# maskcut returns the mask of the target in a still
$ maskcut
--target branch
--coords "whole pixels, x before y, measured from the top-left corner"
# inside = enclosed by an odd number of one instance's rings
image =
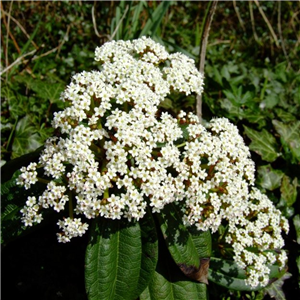
[[[261,44],[261,43],[258,38],[255,28],[255,24],[253,12],[252,1],[249,1],[249,5],[250,15],[251,22],[253,34],[255,40],[260,46]]]
[[[288,63],[288,68],[289,68],[291,64],[289,60],[289,58],[287,54],[284,41],[282,33],[281,20],[281,1],[278,1],[278,31],[282,47],[283,52],[286,59]]]
[[[122,22],[126,15],[129,8],[129,6],[127,5],[124,13],[121,19],[117,25],[111,37],[110,36],[110,40],[114,40],[113,39],[117,32]]]
[[[208,39],[209,32],[214,13],[216,8],[217,4],[218,1],[210,1],[208,4],[204,18],[201,29],[201,35],[200,33],[201,38],[199,62],[199,70],[203,75],[204,73],[204,68],[206,51]],[[198,117],[200,122],[201,122],[202,118],[202,95],[197,95],[196,102],[196,113]]]
[[[277,47],[279,48],[280,46],[279,47],[279,42],[277,37],[272,27],[272,26],[267,18],[258,1],[256,0],[254,0],[254,1],[258,8],[269,29],[274,40]]]
[[[234,9],[236,13],[240,24],[244,32],[246,31],[244,24],[244,23],[239,12],[239,10],[237,6],[236,5],[236,0],[233,0],[233,3]]]
[[[28,56],[31,55],[35,54],[37,51],[38,50],[33,50],[17,58],[13,63],[8,66],[3,70],[0,72],[0,76],[5,73],[15,65],[16,65],[22,61],[22,59],[23,59]]]

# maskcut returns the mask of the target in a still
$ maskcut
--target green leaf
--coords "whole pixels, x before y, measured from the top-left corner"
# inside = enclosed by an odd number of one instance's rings
[[[139,1],[138,4],[135,5],[133,9],[134,9],[134,13],[132,19],[130,29],[130,37],[129,37],[128,33],[124,39],[126,40],[134,38],[138,29],[138,24],[143,7],[145,2],[143,1]]]
[[[172,257],[177,265],[183,264],[187,266],[192,266],[198,269],[200,265],[198,253],[192,237],[188,230],[182,223],[182,218],[180,210],[174,203],[167,205],[157,217],[159,221],[161,230],[167,246]]]
[[[60,96],[63,91],[65,87],[63,83],[56,82],[52,82],[39,80],[36,80],[32,82],[31,86],[32,90],[34,90],[40,98],[45,99],[50,101],[50,103],[55,103],[59,101],[60,101]]]
[[[188,299],[199,300],[207,300],[207,288],[205,284],[187,280],[187,279],[176,265],[173,260],[166,248],[164,244],[162,243],[160,250],[159,260],[157,266],[156,271],[153,276],[148,287],[140,296],[140,300],[162,300],[160,299],[169,300],[184,300]]]
[[[296,259],[297,269],[298,267],[298,271],[300,274],[300,257],[299,255]],[[300,288],[300,279],[298,276],[298,284]]]
[[[210,266],[208,278],[211,281],[226,288],[239,291],[248,291],[259,290],[263,288],[260,286],[253,288],[245,284],[245,280],[247,276],[244,270],[238,267],[236,263],[233,261],[212,257],[210,261]],[[280,277],[284,271],[280,271],[278,266],[272,265],[274,266],[269,266],[270,270],[270,283],[276,278]]]
[[[142,252],[141,232],[139,222],[131,223],[122,221],[99,218],[94,220],[91,230],[90,240],[86,250],[85,265],[85,282],[87,295],[89,300],[96,300],[100,299],[115,300],[115,299],[130,300],[134,299],[139,280],[141,264]]]
[[[282,179],[281,188],[280,187],[281,195],[281,199],[285,202],[287,206],[292,206],[295,202],[297,198],[297,189],[298,183],[297,178],[294,178],[294,179],[291,184],[290,179],[288,176],[284,175]]]
[[[26,116],[20,120],[17,124],[15,132],[14,141],[13,139],[12,152],[13,150],[12,158],[16,158],[17,157],[33,151],[42,146],[42,142],[43,142],[40,137],[36,132],[36,128],[32,125],[30,118],[30,116]]]
[[[274,136],[264,129],[260,132],[252,129],[246,126],[244,126],[245,132],[246,134],[251,140],[252,141],[249,146],[250,150],[254,151],[262,157],[262,159],[268,162],[272,162],[276,160],[279,155],[276,142],[276,139],[273,137]]]
[[[288,156],[291,156],[291,162],[294,163],[298,163],[300,160],[300,121],[296,121],[286,124],[282,122],[276,121],[278,120],[273,120],[272,122],[276,130],[280,136],[280,139],[285,151]]]
[[[258,168],[258,172],[257,183],[262,187],[265,189],[272,191],[280,187],[282,178],[284,174],[282,171],[273,169],[270,165],[264,165],[266,166],[261,166]]]
[[[26,190],[21,186],[16,184],[16,180],[20,173],[20,171],[16,171],[10,179],[4,182],[1,182],[1,244],[7,244],[21,235],[26,231],[32,230],[22,226],[21,219],[20,209],[24,206],[28,196],[32,196],[33,195],[37,196],[41,195],[45,188],[45,185],[38,182],[30,189]],[[1,172],[5,171],[10,166],[13,166],[8,162],[9,166],[7,167],[6,166],[1,168]],[[36,225],[31,229],[35,230]]]
[[[2,101],[6,100],[8,102],[10,115],[13,119],[16,119],[25,115],[26,114],[27,106],[27,97],[22,95],[16,90],[15,90],[13,85],[9,83],[3,83],[1,87],[1,95]]]
[[[294,216],[293,221],[294,226],[296,231],[297,241],[298,244],[300,244],[300,215],[298,214]]]
[[[197,251],[199,258],[206,258],[211,257],[212,249],[212,239],[210,231],[205,231],[205,232],[197,230],[195,227],[188,227],[188,229],[191,235]]]
[[[275,108],[274,110],[276,114],[279,118],[285,122],[289,122],[297,120],[296,119],[296,117],[294,115],[287,111],[281,108]]]
[[[155,271],[158,259],[158,242],[155,224],[152,216],[151,212],[147,212],[147,214],[139,221],[141,230],[142,246],[142,253],[140,273],[136,294],[136,297],[138,297],[148,285]]]
[[[151,16],[146,23],[144,27],[139,36],[140,37],[147,35],[153,37],[164,16],[165,15],[168,8],[172,3],[172,1],[162,1],[157,7]]]
[[[43,147],[39,147],[36,151],[26,154],[14,159],[7,162],[1,167],[1,183],[8,181],[12,178],[13,174],[21,168],[21,167],[29,165],[30,162],[37,162],[42,151]],[[3,189],[3,184],[1,187],[2,191]]]
[[[270,296],[270,297],[275,299],[276,300],[285,300],[286,298],[282,288],[283,285],[285,280],[289,279],[289,278],[293,275],[289,273],[285,273],[282,277],[275,281],[265,288],[265,289]]]

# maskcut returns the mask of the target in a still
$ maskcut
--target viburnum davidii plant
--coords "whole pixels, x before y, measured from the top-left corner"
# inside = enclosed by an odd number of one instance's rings
[[[279,270],[285,267],[287,257],[283,247],[282,230],[288,232],[288,222],[274,206],[271,201],[254,186],[255,167],[238,129],[225,118],[214,118],[205,126],[200,124],[196,115],[182,111],[176,117],[160,109],[160,104],[174,95],[201,95],[203,88],[203,76],[196,68],[193,60],[180,53],[168,54],[164,47],[150,39],[144,37],[133,41],[111,41],[96,49],[94,58],[99,64],[99,71],[85,72],[74,75],[62,96],[68,107],[54,115],[53,126],[60,134],[48,139],[38,162],[22,168],[17,183],[28,189],[38,181],[46,183],[45,191],[40,195],[31,195],[21,211],[23,224],[30,226],[43,220],[43,210],[52,209],[60,214],[58,240],[64,243],[84,234],[91,227],[90,239],[86,256],[86,285],[89,299],[145,299],[152,294],[152,299],[163,299],[157,284],[158,280],[162,280],[164,259],[161,255],[171,255],[175,268],[187,281],[196,286],[197,298],[188,299],[205,299],[198,290],[205,288],[203,276],[203,259],[208,260],[211,255],[210,239],[203,242],[203,233],[213,233],[228,248],[245,284],[254,289],[269,284],[270,271],[276,264]],[[208,278],[218,282],[213,271],[209,271]],[[108,258],[112,253],[116,253],[116,257]],[[221,225],[224,230],[220,233]]]

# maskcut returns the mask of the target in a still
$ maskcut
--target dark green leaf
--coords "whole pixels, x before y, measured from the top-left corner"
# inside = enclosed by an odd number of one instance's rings
[[[207,258],[211,257],[212,247],[212,239],[210,231],[206,231],[204,232],[200,231],[193,227],[189,228],[188,229],[191,235],[197,251],[200,258]]]
[[[122,221],[99,218],[94,220],[91,230],[90,240],[86,250],[85,267],[85,280],[88,299],[93,300],[103,299],[112,300],[116,299],[131,300],[136,296],[136,290],[138,285],[141,265],[142,251],[141,232],[139,223],[131,223]]]
[[[279,108],[275,108],[276,115],[282,120],[282,121],[287,122],[295,121],[296,119],[296,117],[294,115],[287,111],[283,109]]]
[[[280,136],[281,142],[287,154],[291,153],[291,161],[294,163],[298,163],[300,160],[300,121],[295,121],[288,124],[285,124],[276,120],[273,120],[272,122],[276,130]]]
[[[237,266],[237,264],[233,261],[226,260],[218,258],[212,257],[210,263],[210,268],[208,277],[210,281],[222,286],[234,290],[245,291],[259,290],[263,288],[260,286],[253,288],[245,284],[245,280],[247,277],[245,271]],[[280,271],[278,266],[270,266],[270,273],[269,277],[271,282],[276,278],[280,277],[284,271]]]
[[[297,239],[297,243],[300,244],[300,215],[298,214],[293,217],[293,222],[296,232]]]
[[[42,146],[43,140],[42,141],[40,137],[36,132],[36,128],[32,125],[31,121],[30,116],[27,115],[18,122],[16,127],[15,134],[12,147],[13,154],[12,155],[13,158],[20,156],[33,151]]]
[[[141,293],[148,285],[155,271],[156,266],[158,258],[158,243],[156,229],[152,215],[149,211],[139,222],[140,223],[142,243],[142,253],[140,273],[136,294],[137,298]]]
[[[59,101],[60,100],[60,96],[65,87],[64,84],[56,82],[51,82],[39,80],[35,80],[31,85],[32,90],[34,90],[40,98],[50,101],[51,103],[55,103]]]
[[[258,169],[258,174],[257,183],[262,187],[265,189],[272,191],[275,189],[280,187],[282,178],[284,174],[282,171],[273,169],[270,165],[266,165],[264,166],[260,166]]]
[[[295,179],[291,182],[290,183],[290,179],[288,176],[284,175],[282,179],[281,188],[280,187],[281,195],[281,199],[285,202],[287,206],[292,206],[296,200],[297,198],[297,192],[298,182],[297,178],[293,178]]]
[[[147,289],[140,295],[140,300],[162,300],[160,299],[169,300],[184,300],[188,299],[199,300],[207,300],[207,288],[205,284],[201,283],[194,282],[187,279],[176,265],[170,255],[165,246],[162,246],[160,249],[159,260],[157,266],[156,271],[153,276]]]
[[[264,129],[260,132],[252,129],[246,126],[244,126],[245,131],[246,135],[250,138],[252,142],[249,146],[250,150],[251,150],[262,156],[262,159],[268,162],[272,162],[275,161],[280,154],[278,152],[276,141],[272,134],[269,133]]]
[[[174,260],[177,265],[182,264],[188,266],[192,266],[198,269],[199,267],[199,258],[197,250],[192,237],[188,230],[182,223],[182,218],[180,210],[176,205],[172,203],[166,206],[161,213],[157,215],[162,233],[170,253]]]
[[[172,3],[172,1],[162,1],[157,7],[151,16],[148,20],[141,33],[140,32],[140,37],[147,35],[148,36],[152,36],[154,35],[164,16],[165,15],[168,8]]]

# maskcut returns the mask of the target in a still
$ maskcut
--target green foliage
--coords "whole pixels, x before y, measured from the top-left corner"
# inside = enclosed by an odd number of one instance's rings
[[[261,287],[252,288],[246,285],[244,280],[247,279],[246,272],[238,267],[235,262],[223,259],[212,257],[210,262],[209,279],[213,282],[230,289],[238,291],[249,291],[260,290]],[[270,282],[271,284],[275,278],[275,283],[280,280],[276,280],[277,279],[282,277],[285,272],[279,270],[278,266],[274,265],[275,266],[270,266]],[[281,286],[284,279],[288,279],[283,277]]]
[[[258,176],[257,183],[290,221],[296,236],[290,234],[287,240],[295,240],[299,243],[286,244],[291,253],[289,259],[292,265],[296,262],[298,269],[291,277],[274,272],[273,279],[281,277],[262,292],[250,291],[243,283],[243,273],[232,262],[224,260],[221,254],[219,258],[211,258],[209,276],[210,286],[190,280],[177,266],[182,263],[199,267],[199,258],[211,257],[212,238],[209,232],[200,234],[179,224],[176,208],[166,210],[155,225],[151,216],[130,225],[106,220],[99,220],[93,224],[86,254],[86,287],[91,299],[108,299],[107,293],[112,293],[116,299],[132,299],[140,294],[140,299],[207,299],[208,291],[212,299],[261,299],[266,292],[276,299],[285,299],[283,282],[299,283],[300,261],[299,189],[300,175],[299,167],[300,159],[300,105],[299,42],[299,3],[286,1],[279,5],[276,1],[259,2],[280,40],[280,47],[276,47],[265,21],[254,4],[256,38],[250,25],[243,28],[230,1],[219,2],[210,32],[205,68],[206,87],[203,97],[203,118],[207,120],[214,116],[225,116],[238,125],[249,146],[257,166]],[[93,61],[94,49],[110,39],[122,39],[127,40],[147,35],[162,43],[172,51],[180,51],[195,59],[199,56],[201,22],[207,5],[204,1],[156,1],[46,2],[35,3],[24,1],[12,4],[11,14],[23,27],[28,35],[11,18],[10,23],[10,36],[7,32],[7,22],[1,22],[3,37],[1,52],[4,61],[3,68],[14,62],[24,54],[35,51],[33,55],[27,56],[1,76],[1,176],[2,243],[9,246],[9,242],[24,234],[19,212],[28,195],[38,195],[44,188],[44,184],[37,185],[37,190],[26,191],[15,184],[16,170],[38,156],[29,153],[40,147],[53,132],[51,121],[53,112],[63,108],[64,104],[58,99],[72,73],[98,68]],[[166,99],[162,107],[173,114],[182,109],[194,111],[195,100],[192,96],[184,99]],[[243,24],[251,24],[249,2],[235,2]],[[2,2],[3,8],[7,14],[10,10],[10,2]],[[213,292],[214,282],[224,285]],[[279,30],[279,15],[281,19],[281,38]],[[94,20],[90,16],[93,8]],[[104,263],[107,258],[111,265]],[[112,229],[108,233],[106,225]],[[227,288],[239,290],[234,292]]]
[[[25,191],[23,187],[18,186],[16,183],[16,179],[20,173],[19,171],[16,171],[11,179],[1,184],[1,244],[5,246],[9,244],[12,241],[23,235],[29,231],[25,226],[21,226],[21,216],[20,211],[23,207],[26,200],[27,196],[34,195],[39,195],[45,188],[43,184],[38,184],[32,189]]]
[[[136,295],[137,290],[142,290],[147,286],[138,286],[141,266],[142,253],[141,232],[140,227],[138,223],[127,223],[103,219],[99,220],[96,219],[94,226],[91,230],[91,236],[89,244],[87,248],[85,264],[86,268],[85,275],[87,295],[89,299],[133,299],[139,295]]]

